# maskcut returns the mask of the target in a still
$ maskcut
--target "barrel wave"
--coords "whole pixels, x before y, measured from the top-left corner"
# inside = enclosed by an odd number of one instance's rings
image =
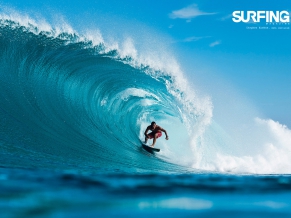
[[[179,87],[175,81],[175,76],[142,63],[136,63],[131,56],[126,55],[122,57],[117,49],[108,49],[104,43],[95,44],[91,41],[80,37],[76,34],[63,32],[56,35],[53,31],[41,31],[37,26],[29,25],[22,25],[12,20],[2,19],[0,32],[1,36],[0,47],[1,85],[0,89],[1,101],[0,115],[1,121],[0,130],[2,165],[8,167],[63,168],[132,171],[156,170],[161,171],[174,171],[189,170],[171,158],[177,152],[191,152],[191,147],[184,146],[183,151],[175,143],[188,141],[191,121],[196,124],[203,115],[195,110],[189,111],[192,102],[186,99],[185,94]],[[157,122],[171,133],[172,126],[179,127],[180,134],[176,134],[171,143],[163,139],[158,144],[164,151],[157,155],[152,155],[141,149],[141,142],[145,128],[153,119]]]

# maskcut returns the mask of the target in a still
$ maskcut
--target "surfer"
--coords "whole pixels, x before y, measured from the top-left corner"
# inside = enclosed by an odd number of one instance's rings
[[[161,127],[159,126],[154,122],[152,122],[150,126],[147,127],[145,133],[144,132],[145,136],[145,143],[147,143],[148,139],[152,139],[153,137],[153,145],[152,143],[151,147],[155,147],[154,146],[156,142],[156,139],[162,136],[162,132],[164,132],[166,134],[166,138],[164,139],[168,140],[168,138],[167,131]],[[152,132],[148,134],[147,133],[150,129]]]

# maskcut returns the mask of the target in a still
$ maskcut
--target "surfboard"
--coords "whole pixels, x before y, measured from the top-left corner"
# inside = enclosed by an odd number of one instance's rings
[[[154,152],[152,151],[156,152],[159,152],[161,150],[158,148],[156,148],[143,144],[142,145],[145,150],[149,152]]]

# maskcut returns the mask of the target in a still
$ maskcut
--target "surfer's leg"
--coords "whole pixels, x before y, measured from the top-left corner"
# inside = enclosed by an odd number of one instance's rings
[[[153,148],[156,142],[157,136],[157,132],[154,136],[153,140],[153,144],[151,145]]]
[[[155,137],[156,136],[152,133],[151,133],[147,135],[149,137],[145,137],[145,145],[147,143],[148,139],[151,139]]]

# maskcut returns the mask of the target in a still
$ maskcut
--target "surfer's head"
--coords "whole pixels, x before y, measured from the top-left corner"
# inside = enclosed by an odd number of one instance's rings
[[[152,127],[155,127],[156,125],[157,124],[153,121],[151,124]]]

